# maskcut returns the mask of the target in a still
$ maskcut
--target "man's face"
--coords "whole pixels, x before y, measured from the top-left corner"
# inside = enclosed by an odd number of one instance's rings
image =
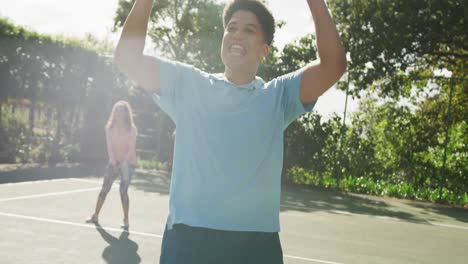
[[[231,70],[241,72],[256,72],[261,59],[267,55],[268,51],[268,46],[264,39],[264,34],[255,14],[249,11],[240,10],[235,12],[226,26],[224,34],[221,53],[221,57],[225,67]]]

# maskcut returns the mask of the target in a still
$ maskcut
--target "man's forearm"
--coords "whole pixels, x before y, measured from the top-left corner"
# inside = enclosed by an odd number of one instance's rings
[[[331,64],[334,68],[338,62],[338,64],[344,64],[344,67],[346,67],[346,55],[334,22],[332,19],[324,0],[308,0],[308,4],[314,20],[317,40],[317,45],[318,55],[320,59],[322,64]]]
[[[151,12],[153,0],[136,0],[136,1],[125,22],[123,28],[119,42],[118,42],[115,54],[115,60],[120,67],[125,67],[126,64],[131,65],[131,60],[138,60],[142,58],[144,49],[149,19]]]

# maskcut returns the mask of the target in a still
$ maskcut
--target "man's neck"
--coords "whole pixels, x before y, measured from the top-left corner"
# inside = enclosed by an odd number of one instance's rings
[[[226,68],[224,74],[225,78],[236,85],[242,85],[247,84],[253,81],[256,77],[256,73],[254,72],[237,72]]]

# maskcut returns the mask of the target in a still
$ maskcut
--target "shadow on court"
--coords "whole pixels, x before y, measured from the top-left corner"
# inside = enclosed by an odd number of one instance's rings
[[[424,215],[424,210],[433,214],[447,216],[456,220],[464,222],[468,222],[468,208],[446,207],[439,205],[421,202],[416,202],[400,200],[392,203],[386,201],[386,198],[352,194],[347,194],[341,192],[311,188],[306,188],[294,186],[283,186],[281,197],[281,211],[286,211],[290,210],[307,212],[324,211],[334,214],[342,214],[341,212],[348,212],[354,214],[368,215],[380,217],[396,218],[398,219],[416,223],[428,223],[429,220],[437,221],[437,219],[431,219]],[[132,186],[137,189],[145,192],[156,193],[163,195],[169,195],[170,179],[166,173],[158,172],[149,172],[139,171],[132,182]],[[405,204],[404,208],[399,205]]]
[[[283,187],[281,200],[282,204],[281,211],[296,210],[305,212],[326,211],[331,213],[342,214],[342,212],[383,217],[396,218],[410,222],[421,223],[428,223],[428,217],[424,217],[424,212],[420,214],[421,209],[434,214],[447,216],[456,220],[464,222],[468,222],[468,208],[448,207],[434,204],[419,202],[405,201],[406,208],[385,201],[386,198],[349,194],[334,191],[286,186],[287,187]],[[397,203],[402,204],[401,199]]]
[[[167,172],[156,171],[150,172],[151,171],[146,172],[144,171],[138,170],[131,183],[132,187],[142,191],[147,192],[158,193],[164,195],[169,195],[170,182],[170,178]]]
[[[381,217],[397,218],[406,221],[418,223],[428,223],[428,221],[436,221],[442,215],[461,222],[468,223],[468,208],[460,208],[427,203],[399,200],[392,200],[380,197],[350,194],[334,191],[285,185],[282,189],[281,200],[281,212],[290,210],[308,212],[324,211],[334,214],[344,214],[348,213]],[[71,178],[85,178],[90,177],[102,179],[106,169],[104,165],[91,166],[87,165],[76,165],[72,166],[40,167],[21,167],[0,170],[0,184],[52,179]],[[138,170],[132,181],[131,187],[144,192],[169,195],[170,178],[167,172]]]
[[[427,212],[431,212],[437,214],[445,215],[457,220],[461,222],[468,223],[468,208],[463,208],[451,207],[439,205],[429,204],[418,203],[413,205],[411,205],[417,208],[419,208]]]
[[[287,186],[282,188],[281,201],[282,206],[281,211],[286,211],[290,209],[297,211],[311,212],[318,211],[326,211],[331,212],[340,211],[344,211],[352,213],[378,216],[391,217],[417,222],[423,222],[425,221],[410,213],[402,211],[397,211],[385,202],[380,201],[337,192],[303,188],[292,186]],[[147,173],[139,171],[132,181],[132,186],[137,189],[145,192],[158,193],[164,195],[169,195],[170,178],[163,176],[157,177],[152,173]]]
[[[104,240],[108,243],[108,246],[104,249],[102,253],[102,257],[105,261],[105,263],[114,264],[136,264],[141,262],[141,259],[137,252],[139,247],[137,243],[130,239],[129,238],[129,232],[123,231],[118,238],[113,236],[109,233],[102,227],[100,225],[96,225],[96,229]]]

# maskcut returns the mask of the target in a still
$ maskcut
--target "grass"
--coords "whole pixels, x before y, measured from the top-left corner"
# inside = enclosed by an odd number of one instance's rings
[[[137,168],[139,168],[147,170],[160,170],[167,171],[171,169],[170,164],[166,162],[161,162],[153,160],[141,160],[141,159],[137,161]]]

